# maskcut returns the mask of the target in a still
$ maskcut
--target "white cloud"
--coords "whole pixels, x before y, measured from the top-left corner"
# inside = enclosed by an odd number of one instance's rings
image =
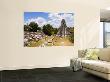
[[[45,18],[41,17],[33,18],[27,20],[25,23],[25,24],[29,23],[28,24],[31,22],[35,22],[41,27],[46,24],[50,24],[54,27],[55,27],[59,28],[61,24],[61,20],[64,19],[65,19],[66,23],[68,27],[73,27],[74,25],[74,21],[73,14],[66,13],[62,14],[64,13],[60,14],[62,13],[58,14],[60,13],[49,13],[48,16],[48,22]]]
[[[73,14],[67,13],[63,14],[55,13],[50,13],[48,16],[50,20],[50,21],[47,22],[52,25],[53,25],[53,26],[58,28],[60,26],[62,18],[63,20],[64,18],[68,27],[73,27],[74,25],[74,23]]]
[[[31,22],[35,22],[41,27],[45,24],[47,23],[46,19],[45,19],[42,17],[38,17],[36,18],[32,18],[27,20],[25,23],[25,24],[29,23],[28,24]]]
[[[37,20],[38,25],[42,27],[43,25],[47,23],[47,22],[44,18],[40,17],[38,17]]]
[[[65,19],[68,27],[73,27],[74,25],[74,19],[72,14],[64,14],[63,16],[62,14],[62,19]]]

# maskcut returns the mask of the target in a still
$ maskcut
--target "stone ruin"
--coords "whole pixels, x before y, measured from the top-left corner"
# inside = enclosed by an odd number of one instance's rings
[[[70,34],[69,30],[68,32],[68,27],[67,27],[65,19],[62,19],[61,24],[61,26],[59,27],[57,35],[61,37],[64,37]]]

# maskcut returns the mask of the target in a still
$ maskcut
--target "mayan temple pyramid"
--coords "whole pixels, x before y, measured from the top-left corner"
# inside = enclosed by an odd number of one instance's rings
[[[57,35],[61,37],[64,37],[68,35],[69,34],[69,30],[68,32],[67,27],[65,19],[62,19],[61,24],[61,26],[59,27]]]

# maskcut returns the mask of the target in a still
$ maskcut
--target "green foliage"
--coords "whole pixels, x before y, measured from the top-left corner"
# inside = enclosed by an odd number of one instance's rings
[[[28,25],[24,25],[24,31],[29,31],[30,27]]]
[[[73,32],[70,36],[69,40],[73,43],[74,43],[74,34]]]
[[[57,35],[58,30],[59,29],[55,28],[53,30],[55,35],[56,33]]]
[[[38,24],[34,22],[30,22],[29,26],[31,27],[30,31],[33,32],[37,32],[38,28]]]
[[[41,27],[38,27],[37,30],[41,30]]]
[[[41,31],[45,33],[44,34],[48,35],[49,36],[56,34],[57,34],[58,30],[57,28],[53,28],[52,25],[48,24],[43,26],[42,30],[41,27],[38,27],[38,24],[34,22],[30,22],[30,24],[28,25],[24,25],[24,31],[33,32]]]
[[[72,33],[74,33],[74,27],[72,28],[73,27],[69,28],[69,32]]]
[[[43,26],[43,31],[46,35],[50,36],[54,34],[54,32],[53,27],[49,24]]]
[[[28,25],[24,25],[24,31],[33,32],[38,32],[36,31],[41,30],[41,27],[38,27],[38,24],[34,22],[30,22],[30,24]]]
[[[75,27],[69,29],[69,30],[71,34],[70,35],[69,41],[70,40],[73,44],[74,42],[74,28]]]

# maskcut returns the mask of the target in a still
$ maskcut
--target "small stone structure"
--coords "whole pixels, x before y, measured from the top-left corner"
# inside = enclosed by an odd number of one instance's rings
[[[66,29],[69,27],[67,27],[65,19],[62,19],[61,24],[61,26],[59,27],[57,35],[61,37],[64,37],[70,34],[68,30]]]

